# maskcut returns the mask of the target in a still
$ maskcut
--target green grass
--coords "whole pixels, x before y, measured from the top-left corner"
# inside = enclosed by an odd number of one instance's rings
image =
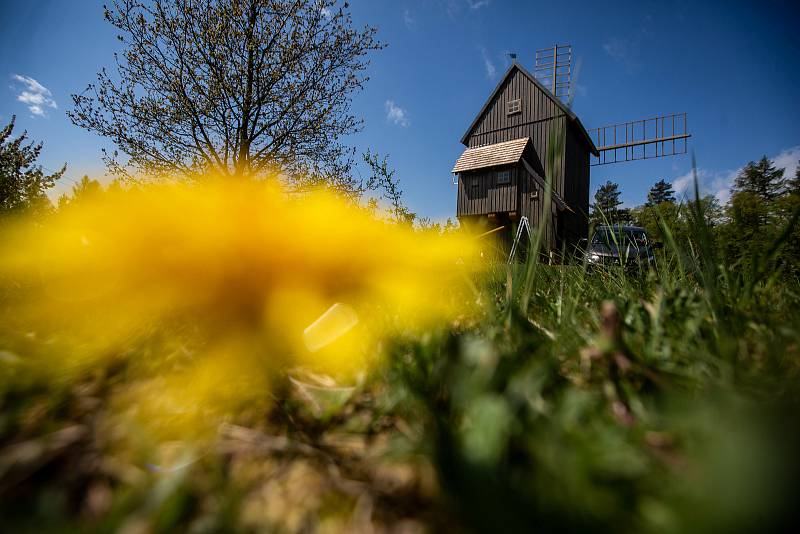
[[[800,324],[797,284],[774,266],[774,256],[796,222],[796,216],[775,244],[752,260],[753,269],[739,273],[718,256],[712,229],[705,224],[700,204],[691,205],[690,242],[677,244],[666,226],[667,246],[653,270],[607,269],[588,273],[586,265],[552,266],[533,261],[511,268],[500,267],[487,282],[485,316],[469,328],[445,330],[425,342],[416,342],[396,351],[394,374],[417,401],[405,416],[427,415],[424,435],[443,484],[466,524],[478,530],[613,531],[746,531],[779,529],[788,518],[797,465],[794,452]]]
[[[783,236],[741,272],[718,255],[713,231],[706,226],[699,206],[694,206],[687,242],[678,243],[665,226],[666,245],[654,269],[642,271],[616,269],[588,272],[586,264],[546,265],[533,250],[525,265],[496,264],[474,286],[479,312],[418,336],[402,335],[385,343],[383,361],[348,398],[317,395],[299,394],[289,381],[261,406],[251,406],[221,428],[217,442],[202,450],[187,448],[188,467],[169,471],[149,469],[141,459],[116,450],[103,422],[104,400],[121,370],[108,368],[59,393],[22,378],[0,398],[0,525],[25,530],[192,529],[198,531],[241,530],[365,530],[367,526],[488,531],[730,532],[775,531],[792,521],[791,497],[796,494],[800,301],[796,283],[773,264]],[[2,373],[13,372],[12,363],[2,360]]]

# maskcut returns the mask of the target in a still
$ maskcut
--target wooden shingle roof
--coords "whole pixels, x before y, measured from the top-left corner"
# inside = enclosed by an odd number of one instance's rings
[[[526,147],[530,140],[527,136],[523,138],[471,148],[467,148],[459,158],[451,172],[458,173],[485,168],[517,163],[521,158]]]

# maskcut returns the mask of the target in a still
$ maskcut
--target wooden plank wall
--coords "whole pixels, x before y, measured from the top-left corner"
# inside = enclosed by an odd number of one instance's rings
[[[524,157],[542,177],[551,174],[555,190],[576,213],[561,212],[552,216],[552,225],[547,229],[546,245],[558,249],[565,244],[568,248],[574,246],[580,238],[587,237],[588,232],[589,190],[590,184],[588,147],[576,128],[553,100],[518,70],[505,83],[474,129],[468,140],[468,146],[473,147],[526,137],[531,137],[533,150],[528,150]],[[529,197],[536,185],[524,170],[515,170],[512,181],[519,189],[519,213],[526,215],[534,228],[541,223],[541,205],[531,202]],[[487,200],[477,202],[466,198],[460,179],[458,198],[458,216],[490,213],[506,204],[500,202]],[[563,151],[556,157],[552,169],[548,169],[547,153],[552,131],[564,136]],[[508,116],[506,112],[506,103],[517,98],[521,99],[521,113]],[[559,229],[556,236],[555,228]]]
[[[520,192],[520,214],[527,216],[533,232],[546,220],[543,215],[544,201],[544,192],[523,167],[521,167],[517,170]],[[545,227],[545,232],[543,237],[542,250],[547,251],[555,247],[555,238],[554,229],[558,215],[554,206],[551,206],[551,215],[550,224]],[[532,193],[537,193],[536,198],[531,198]]]
[[[585,142],[572,127],[567,134],[565,150],[566,180],[565,200],[575,212],[567,217],[564,227],[564,238],[569,246],[576,244],[580,238],[588,238],[588,222],[590,187],[589,151],[585,148]]]
[[[507,80],[495,100],[488,108],[482,120],[477,124],[468,141],[468,146],[473,147],[526,137],[530,137],[535,151],[542,165],[542,170],[533,165],[537,171],[548,172],[546,158],[551,129],[555,128],[562,136],[566,130],[567,118],[555,102],[519,71],[515,71],[513,75]],[[556,159],[555,164],[552,170],[555,190],[564,197],[565,175],[563,151]],[[519,98],[521,102],[521,112],[510,116],[506,115],[506,102]]]
[[[497,184],[496,171],[501,169],[487,169],[476,172],[460,173],[458,181],[458,189],[457,212],[458,216],[482,215],[492,213],[508,212],[517,210],[517,184],[516,173],[512,172],[510,184]],[[475,179],[479,182],[477,189],[473,189],[472,183]]]

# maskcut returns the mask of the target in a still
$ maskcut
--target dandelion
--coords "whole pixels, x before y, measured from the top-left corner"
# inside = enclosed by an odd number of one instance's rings
[[[474,299],[467,280],[475,271],[475,240],[463,235],[437,236],[382,222],[334,195],[322,191],[291,199],[276,187],[261,184],[213,181],[195,186],[160,185],[110,192],[63,209],[42,225],[20,223],[0,237],[0,276],[9,304],[3,312],[3,350],[22,359],[27,372],[52,385],[68,385],[103,367],[118,366],[121,378],[112,400],[113,413],[130,419],[158,437],[202,435],[244,405],[265,398],[286,369],[300,365],[350,381],[364,370],[376,353],[377,342],[389,334],[422,328],[465,312]]]

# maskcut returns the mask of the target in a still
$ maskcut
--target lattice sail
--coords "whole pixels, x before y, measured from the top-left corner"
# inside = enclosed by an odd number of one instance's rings
[[[688,132],[686,113],[678,113],[605,126],[588,131],[600,154],[599,157],[592,156],[591,166],[600,165],[683,154],[687,153],[688,138],[692,136]]]
[[[563,99],[568,99],[570,95],[571,83],[571,75],[572,47],[568,43],[567,45],[556,45],[550,48],[537,50],[535,54],[535,59],[534,76],[539,81],[557,97]]]

